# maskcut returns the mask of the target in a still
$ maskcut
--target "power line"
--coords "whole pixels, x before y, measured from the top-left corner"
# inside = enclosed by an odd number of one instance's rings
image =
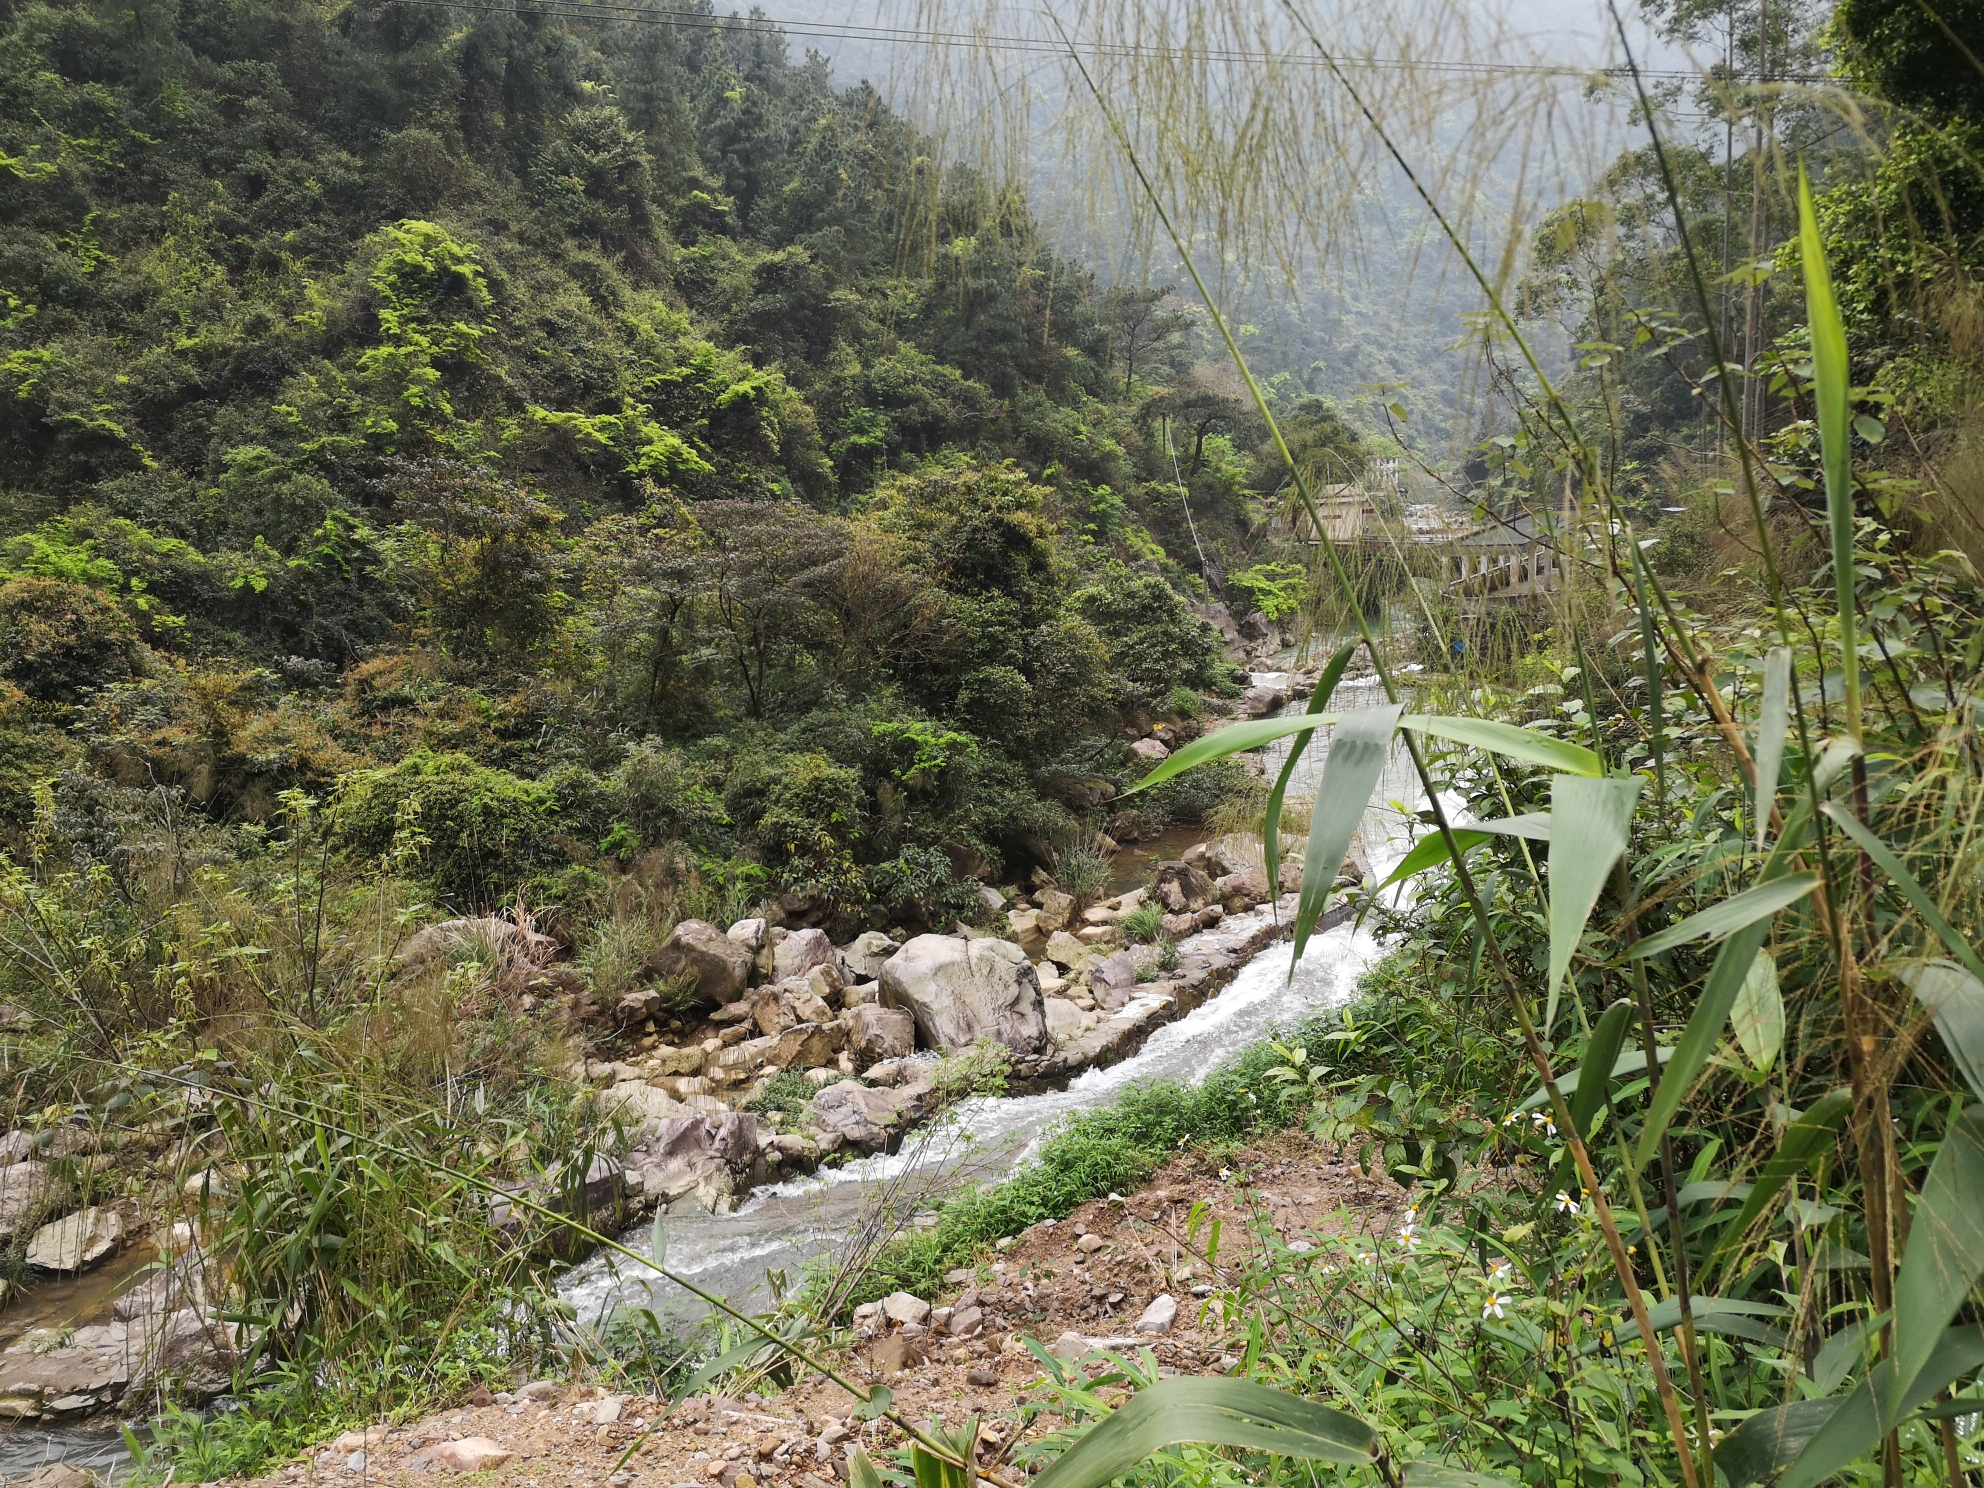
[[[549,0],[529,7],[483,3],[478,0],[386,0],[390,4],[518,17],[539,16],[580,20],[607,20],[717,31],[775,30],[789,36],[1065,56],[1067,48],[1057,40],[991,33],[960,32],[781,19],[759,15],[747,18],[627,3],[622,0]],[[1630,68],[1376,58],[1359,59],[1357,65],[1378,70],[1496,76],[1582,78],[1631,76]],[[1104,56],[1145,56],[1157,54],[1209,61],[1270,63],[1320,69],[1322,62],[1294,51],[1284,54],[1228,48],[1195,49],[1157,48],[1097,43],[1092,50]],[[1639,69],[1640,77],[1666,81],[1696,81],[1706,76],[1703,72],[1679,69]],[[1817,84],[1832,81],[1824,75],[1776,76],[1771,82]],[[1723,75],[1730,83],[1753,83],[1765,80],[1747,75]]]

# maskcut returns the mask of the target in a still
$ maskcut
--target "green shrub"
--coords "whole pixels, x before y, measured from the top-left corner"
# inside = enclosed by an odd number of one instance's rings
[[[982,904],[973,883],[957,880],[948,857],[940,850],[930,846],[905,846],[894,859],[867,868],[865,875],[870,895],[898,919],[934,926],[952,918],[973,919]]]
[[[761,1114],[796,1118],[809,1108],[817,1088],[801,1069],[785,1068],[773,1075],[756,1095],[743,1108]]]
[[[29,576],[10,579],[0,587],[0,675],[39,702],[74,704],[99,685],[130,679],[139,668],[142,648],[130,618],[115,600],[84,584],[55,578]]]
[[[390,852],[410,821],[424,840],[418,859],[418,870],[441,899],[463,908],[495,905],[534,874],[561,866],[565,859],[552,787],[480,764],[466,755],[419,750],[390,767],[355,773],[341,819],[345,843],[354,852],[373,858]]]

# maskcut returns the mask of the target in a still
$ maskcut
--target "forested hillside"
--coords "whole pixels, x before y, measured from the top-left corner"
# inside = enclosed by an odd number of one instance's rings
[[[843,87],[764,24],[598,22],[398,4],[313,8],[256,4],[13,5],[0,54],[0,282],[7,292],[0,427],[0,672],[9,684],[1,794],[18,828],[49,778],[60,810],[102,811],[101,792],[176,792],[212,823],[263,822],[285,789],[336,797],[349,846],[382,852],[403,801],[421,805],[432,891],[456,905],[583,899],[659,843],[727,900],[808,884],[857,916],[872,899],[942,896],[953,869],[1024,872],[1068,845],[1115,726],[1233,688],[1213,633],[1183,611],[1203,590],[1172,454],[1215,567],[1242,567],[1266,492],[1239,400],[1180,380],[1198,353],[1195,318],[1157,290],[1109,290],[1037,245],[1025,204],[932,164],[931,149],[866,86]],[[1309,418],[1354,461],[1356,439],[1320,404]]]

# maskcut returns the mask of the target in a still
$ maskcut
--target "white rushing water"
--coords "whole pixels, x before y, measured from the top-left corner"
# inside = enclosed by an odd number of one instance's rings
[[[668,1268],[748,1309],[768,1304],[767,1272],[781,1272],[795,1285],[805,1264],[827,1254],[852,1233],[881,1184],[906,1174],[920,1181],[994,1181],[1028,1158],[1057,1119],[1105,1104],[1138,1080],[1200,1080],[1223,1060],[1266,1035],[1270,1029],[1344,1002],[1381,948],[1369,933],[1347,924],[1313,937],[1291,975],[1292,945],[1281,939],[1255,956],[1222,991],[1179,1020],[1158,1028],[1135,1055],[1111,1067],[1088,1070],[1059,1091],[965,1102],[940,1134],[906,1140],[901,1153],[875,1156],[756,1191],[734,1214],[671,1213],[666,1219]],[[610,1254],[576,1267],[559,1287],[589,1323],[618,1307],[647,1308],[683,1319],[701,1315],[703,1305],[647,1267]],[[1362,862],[1381,879],[1402,854],[1419,789],[1401,749],[1394,751],[1356,843]],[[1315,794],[1327,753],[1326,738],[1307,749],[1291,781],[1290,797]],[[1230,934],[1267,918],[1266,910],[1232,919],[1213,933]],[[1363,689],[1341,689],[1340,706],[1368,706]],[[624,1243],[645,1254],[649,1234],[645,1227],[630,1232]],[[1279,771],[1286,742],[1268,750],[1268,770]]]

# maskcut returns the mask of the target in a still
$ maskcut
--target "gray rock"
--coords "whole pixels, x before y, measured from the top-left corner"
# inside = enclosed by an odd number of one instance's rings
[[[790,1068],[810,1069],[828,1063],[842,1049],[847,1033],[838,1022],[824,1021],[797,1025],[781,1034],[765,1062],[781,1069]]]
[[[1195,913],[1220,898],[1219,890],[1205,873],[1181,861],[1159,863],[1155,877],[1154,890],[1158,900],[1172,913]]]
[[[899,1009],[870,1004],[857,1006],[844,1014],[841,1020],[847,1031],[847,1047],[861,1062],[870,1063],[900,1059],[913,1052],[915,1028],[911,1015]]]
[[[1134,1326],[1134,1331],[1143,1334],[1165,1334],[1171,1330],[1178,1312],[1178,1304],[1170,1294],[1161,1294],[1148,1305]]]
[[[0,1240],[10,1239],[30,1215],[45,1202],[51,1192],[52,1182],[45,1165],[32,1161],[18,1161],[0,1170]]]
[[[0,1137],[0,1167],[12,1165],[26,1160],[34,1155],[36,1145],[33,1137],[25,1131],[13,1130]]]
[[[884,1298],[881,1305],[883,1313],[893,1321],[904,1324],[923,1323],[929,1318],[932,1311],[931,1304],[905,1291],[897,1291]]]
[[[1016,943],[994,939],[967,941],[938,935],[921,935],[908,942],[885,966],[882,977],[883,1002],[909,1011],[925,1044],[941,1049],[963,1048],[989,1038],[1022,1057],[1038,1054],[1050,1046],[1037,981],[1031,962]]]
[[[91,1207],[39,1228],[30,1240],[26,1257],[28,1264],[46,1270],[74,1272],[86,1269],[110,1255],[124,1239],[125,1228],[122,1216],[113,1208]]]
[[[651,969],[662,976],[690,978],[698,997],[706,1004],[721,1006],[735,1000],[748,984],[752,967],[751,952],[708,922],[692,919],[679,922],[651,961]]]
[[[725,932],[726,936],[754,955],[765,946],[767,922],[764,918],[746,918],[733,923]]]
[[[1076,902],[1073,897],[1058,889],[1046,889],[1037,896],[1039,906],[1037,920],[1039,928],[1048,934],[1067,928],[1073,919]]]
[[[1089,982],[1092,994],[1098,1006],[1112,1011],[1126,1004],[1135,993],[1137,982],[1136,962],[1126,951],[1117,951],[1092,966],[1089,972]]]
[[[1079,1035],[1082,1030],[1082,1011],[1071,1001],[1058,997],[1045,997],[1043,1001],[1044,1014],[1050,1036],[1058,1042],[1064,1042]]]
[[[883,931],[872,930],[858,936],[838,952],[839,963],[849,982],[875,981],[879,977],[881,969],[897,947]]]
[[[849,1010],[862,1006],[879,1003],[881,990],[879,979],[851,984],[844,987],[840,995],[840,1001],[843,1008]]]
[[[616,1018],[623,1023],[637,1023],[653,1017],[662,1010],[662,994],[652,989],[642,988],[625,994],[619,999],[615,1009]]]
[[[906,1122],[921,1119],[935,1102],[935,1092],[929,1084],[912,1084],[894,1090],[869,1088],[852,1081],[842,1081],[824,1088],[815,1096],[812,1109],[814,1122],[824,1132],[836,1133],[850,1144],[875,1150],[886,1144],[890,1130]]]
[[[679,1117],[687,1114],[687,1108],[661,1090],[640,1079],[618,1082],[601,1094],[601,1109],[610,1115],[616,1115],[630,1124],[638,1126]]]
[[[1044,953],[1044,958],[1071,972],[1086,968],[1094,959],[1093,949],[1066,930],[1058,930],[1048,940]]]
[[[778,980],[802,979],[816,967],[828,964],[836,958],[834,949],[824,930],[813,928],[791,932],[778,943],[773,954],[773,973]]]
[[[1168,758],[1171,751],[1160,741],[1154,738],[1144,738],[1136,741],[1129,746],[1128,753],[1135,759],[1155,763]]]

